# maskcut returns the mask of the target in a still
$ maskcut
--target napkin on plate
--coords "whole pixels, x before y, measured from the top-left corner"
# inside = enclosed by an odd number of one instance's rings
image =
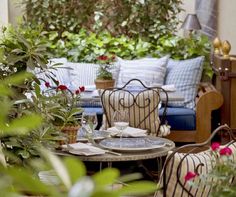
[[[105,154],[106,152],[106,150],[101,149],[97,147],[91,146],[93,145],[78,142],[77,143],[65,145],[63,145],[63,149],[64,148],[68,149],[69,152],[73,154],[89,156],[94,155],[98,155]]]
[[[128,127],[122,131],[122,136],[125,137],[142,137],[147,135],[147,130],[140,129],[138,128]],[[120,131],[115,127],[110,127],[112,128],[109,128],[108,127],[107,132],[109,132],[111,136],[118,136],[120,135]]]
[[[171,85],[163,85],[162,88],[166,91],[176,91],[176,88],[174,84],[169,84]]]

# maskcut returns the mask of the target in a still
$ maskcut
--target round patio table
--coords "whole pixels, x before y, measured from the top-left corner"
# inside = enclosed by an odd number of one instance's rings
[[[73,155],[77,157],[81,160],[84,161],[103,162],[112,162],[131,161],[135,161],[152,159],[162,157],[167,155],[169,151],[175,148],[175,144],[173,141],[163,138],[160,139],[165,143],[165,146],[160,148],[153,149],[142,151],[127,151],[129,152],[124,151],[118,152],[122,154],[120,155],[115,155],[108,152],[104,154],[100,155],[87,156],[79,155],[72,154],[65,151],[57,151],[56,153],[57,155],[66,156],[71,156]]]

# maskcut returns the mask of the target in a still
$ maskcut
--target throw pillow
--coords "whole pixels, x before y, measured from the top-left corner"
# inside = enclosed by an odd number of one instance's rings
[[[174,60],[170,59],[168,62],[167,67],[167,71],[165,81],[165,85],[167,85],[174,84],[177,90],[182,93],[184,97],[184,101],[167,102],[169,106],[184,106],[188,108],[194,109],[195,107],[195,98],[197,94],[198,85],[199,85],[201,78],[203,68],[203,64],[204,58],[203,56],[195,58],[186,60]]]
[[[186,183],[184,178],[188,171],[194,172],[199,164],[204,164],[197,169],[200,174],[206,174],[210,172],[215,164],[212,155],[211,150],[207,150],[199,153],[194,153],[187,155],[187,157],[185,153],[175,153],[166,167],[166,196],[169,197],[175,196],[182,197],[189,196],[186,191],[190,192],[192,196],[196,197],[200,197],[209,196],[211,188],[209,186],[201,184],[199,178],[197,183],[195,179],[195,185],[201,185],[201,187],[196,187],[189,185],[191,184]],[[236,160],[236,142],[223,146],[224,147],[229,146],[233,152],[232,156],[233,160]],[[157,191],[154,197],[158,197],[162,196],[161,191]],[[162,173],[159,183],[163,187],[163,175]],[[182,188],[181,183],[183,186]]]
[[[71,89],[75,89],[79,87],[80,86],[88,86],[95,85],[94,82],[94,81],[96,78],[99,66],[99,64],[87,63],[78,63],[68,62],[67,64],[70,69]],[[116,82],[117,81],[119,70],[119,64],[115,63],[112,69],[110,70],[113,76],[113,80],[114,78]]]
[[[51,78],[51,77],[58,81],[60,83],[58,84],[68,85],[70,80],[69,77],[69,69],[67,69],[67,59],[65,58],[52,58],[54,59],[50,59],[49,62],[48,69],[43,72],[39,69],[37,68],[33,71],[32,71],[36,76],[38,78],[42,80],[40,81],[44,81],[40,86],[41,90],[45,90],[46,88],[44,82],[50,82],[48,83],[52,86],[54,86],[56,85],[52,79]],[[58,65],[53,68],[51,67],[55,64],[59,64],[59,63],[62,65]]]
[[[134,79],[134,78],[139,79],[148,86],[151,85],[159,85],[159,86],[163,85],[166,72],[166,67],[169,56],[166,56],[159,59],[157,58],[146,58],[135,60],[124,60],[120,58],[118,58],[118,60],[120,64],[120,69],[117,86],[118,85],[120,87],[124,86],[129,80]]]
[[[94,85],[94,81],[96,77],[97,71],[99,66],[98,64],[88,63],[78,63],[68,62],[67,64],[70,69],[71,67],[70,71],[71,89],[74,90],[78,88],[79,86]]]

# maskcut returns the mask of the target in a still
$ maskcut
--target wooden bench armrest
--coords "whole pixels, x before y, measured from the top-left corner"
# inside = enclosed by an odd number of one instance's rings
[[[211,134],[211,115],[212,111],[220,108],[223,103],[223,97],[220,92],[218,92],[212,84],[206,83],[201,83],[199,86],[198,94],[196,98],[196,133],[195,140],[197,143],[202,142],[209,138]]]

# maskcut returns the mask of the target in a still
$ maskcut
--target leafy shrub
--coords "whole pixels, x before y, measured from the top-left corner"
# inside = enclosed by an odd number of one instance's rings
[[[109,0],[82,0],[78,1],[74,0],[40,0],[36,1],[28,0],[21,0],[21,2],[24,6],[25,10],[25,21],[28,25],[39,24],[43,24],[46,31],[57,31],[61,36],[64,31],[68,31],[72,33],[78,33],[82,27],[94,32],[99,32],[106,30],[114,36],[118,36],[125,35],[129,37],[143,37],[147,39],[158,39],[161,35],[172,34],[176,30],[179,22],[178,13],[182,10],[180,6],[182,2],[181,0],[170,0],[166,1],[160,0],[117,0],[113,1]]]

